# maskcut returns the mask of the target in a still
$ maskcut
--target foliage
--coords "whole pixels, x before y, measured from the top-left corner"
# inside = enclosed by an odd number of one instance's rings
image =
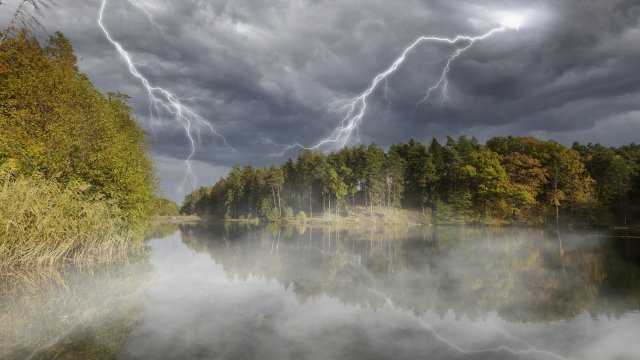
[[[85,75],[79,72],[71,44],[60,32],[53,34],[43,47],[28,29],[5,29],[0,44],[0,183],[0,254],[0,273],[7,274],[17,269],[59,265],[66,262],[95,262],[108,261],[119,255],[125,255],[132,246],[132,239],[140,234],[140,230],[147,222],[153,205],[160,212],[176,212],[177,205],[170,206],[154,197],[156,182],[152,163],[147,154],[146,135],[132,117],[125,95],[116,93],[101,94]],[[22,1],[18,11],[27,5],[44,6],[48,1]]]
[[[62,185],[78,182],[90,185],[87,191],[96,198],[103,197],[123,211],[128,222],[132,224],[141,224],[145,222],[154,198],[155,180],[152,162],[147,156],[146,135],[134,120],[122,94],[101,94],[84,74],[79,72],[71,44],[61,33],[55,33],[44,48],[27,30],[22,30],[0,43],[0,164],[11,159],[16,163],[18,174],[30,175],[37,173]]]
[[[160,197],[154,197],[151,209],[151,214],[155,216],[176,216],[180,215],[180,209],[178,205],[174,202],[170,200]]]
[[[288,206],[284,209],[284,218],[287,219],[293,219],[294,215],[294,212],[292,208]]]
[[[295,161],[291,159],[277,167],[255,169],[250,166],[235,166],[228,177],[209,187],[199,189],[186,197],[182,211],[188,213],[233,218],[241,216],[277,219],[274,211],[290,208],[292,213],[304,210],[311,217],[315,213],[338,213],[357,206],[368,208],[373,219],[374,207],[419,209],[435,223],[515,223],[538,224],[555,219],[556,214],[565,216],[573,222],[592,223],[604,220],[619,222],[640,220],[640,214],[630,195],[639,193],[640,150],[633,144],[616,149],[592,145],[568,148],[554,141],[544,141],[533,138],[495,137],[482,146],[473,138],[461,137],[457,139],[449,138],[443,146],[434,138],[428,146],[415,140],[392,145],[386,153],[375,144],[347,148],[328,154],[304,150]],[[605,154],[596,156],[592,152],[601,152]]]

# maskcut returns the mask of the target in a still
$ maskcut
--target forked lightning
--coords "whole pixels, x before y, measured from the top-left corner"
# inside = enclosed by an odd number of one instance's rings
[[[382,82],[384,88],[385,96],[388,100],[388,93],[387,80],[405,61],[408,55],[418,46],[423,43],[430,42],[448,43],[453,45],[464,44],[459,46],[448,56],[437,81],[427,89],[425,97],[416,104],[416,108],[422,103],[426,102],[436,90],[440,90],[443,100],[447,97],[448,77],[453,62],[477,42],[488,38],[497,33],[512,29],[518,29],[522,24],[522,18],[510,13],[502,22],[501,26],[492,29],[483,34],[475,36],[459,35],[450,38],[430,36],[421,36],[408,46],[402,52],[387,69],[375,76],[368,87],[360,94],[354,98],[344,101],[344,105],[340,109],[344,114],[338,127],[328,136],[310,148],[305,147],[297,143],[286,148],[285,151],[295,147],[316,150],[332,149],[344,147],[352,140],[362,122],[367,110],[369,98]]]
[[[107,40],[113,45],[127,65],[130,73],[139,80],[147,92],[150,100],[150,110],[151,116],[159,116],[164,112],[170,114],[182,127],[187,138],[190,144],[190,151],[185,161],[186,165],[186,169],[185,178],[182,187],[189,183],[191,188],[195,188],[198,184],[198,180],[192,169],[191,161],[196,152],[198,143],[196,139],[200,137],[201,131],[204,129],[209,131],[213,135],[221,138],[225,145],[229,147],[225,138],[216,131],[212,124],[207,121],[201,116],[183,104],[178,96],[162,87],[151,84],[146,77],[142,75],[128,53],[119,42],[113,39],[103,22],[104,11],[108,1],[102,0],[99,13],[98,21],[98,25],[104,34]],[[154,21],[150,13],[139,3],[134,0],[126,0],[133,6],[143,11],[147,16],[152,24],[159,28],[158,24]]]

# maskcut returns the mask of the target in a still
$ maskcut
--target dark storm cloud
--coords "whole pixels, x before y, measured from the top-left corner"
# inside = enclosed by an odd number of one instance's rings
[[[635,140],[640,129],[640,3],[635,0],[558,0],[534,1],[469,0],[403,1],[373,0],[245,0],[241,1],[167,0],[140,0],[163,30],[151,26],[145,14],[124,0],[110,0],[104,19],[114,38],[121,42],[151,81],[178,94],[196,111],[213,122],[237,152],[227,149],[218,138],[205,136],[197,157],[205,174],[208,165],[220,173],[234,163],[268,164],[281,160],[270,156],[293,142],[312,145],[330,133],[341,119],[329,107],[334,100],[356,96],[419,35],[481,34],[496,26],[497,12],[529,10],[536,13],[521,30],[504,32],[474,46],[454,63],[450,76],[450,95],[442,104],[438,98],[415,108],[428,86],[434,82],[451,47],[438,44],[422,44],[387,82],[391,92],[386,100],[381,90],[374,93],[360,132],[363,141],[373,141],[385,145],[412,137],[423,140],[450,135],[474,135],[481,139],[503,134],[534,135],[570,143],[574,140],[596,141],[612,145]],[[157,123],[148,118],[148,98],[96,26],[99,1],[57,0],[58,6],[46,14],[45,24],[50,31],[60,29],[71,39],[81,60],[80,66],[102,90],[129,92],[134,113],[152,131],[153,151],[161,160],[161,172],[174,171],[190,149],[182,131],[167,117]],[[0,6],[0,22],[7,19],[7,10],[15,1]],[[170,183],[166,192],[175,194]]]

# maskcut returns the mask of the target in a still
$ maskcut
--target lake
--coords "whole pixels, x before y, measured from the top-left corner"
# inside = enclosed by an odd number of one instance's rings
[[[4,285],[1,299],[0,358],[125,359],[596,359],[640,359],[640,239],[611,237],[618,234],[582,230],[557,232],[539,228],[433,227],[380,226],[376,227],[291,227],[208,224],[168,224],[151,230],[146,250],[120,263],[97,268],[69,269],[42,286]]]

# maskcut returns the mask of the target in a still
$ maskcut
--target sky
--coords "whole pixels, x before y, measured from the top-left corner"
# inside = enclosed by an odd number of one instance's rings
[[[151,84],[165,88],[180,97],[183,103],[213,125],[229,144],[204,131],[191,164],[201,186],[213,184],[235,164],[271,165],[296,156],[298,149],[286,147],[295,143],[311,147],[330,135],[344,117],[337,106],[361,93],[420,35],[453,37],[459,34],[476,36],[503,25],[512,13],[523,21],[519,28],[511,28],[476,43],[451,64],[447,97],[436,91],[428,102],[417,104],[441,74],[447,58],[457,47],[440,43],[421,43],[368,99],[367,109],[357,132],[361,144],[374,142],[384,147],[412,138],[422,141],[463,135],[474,136],[482,142],[494,136],[513,135],[553,139],[568,145],[576,141],[618,145],[640,140],[640,4],[637,0],[313,0],[107,0],[103,21],[113,39],[120,42],[140,71]],[[101,0],[55,0],[55,5],[44,12],[42,22],[47,32],[61,31],[70,39],[79,58],[79,66],[102,91],[121,91],[131,96],[129,102],[139,123],[150,133],[151,149],[165,195],[179,203],[192,188],[183,184],[186,158],[191,150],[186,134],[172,116],[150,117],[148,94],[97,25]],[[0,5],[0,26],[6,24],[18,1],[9,0]]]

